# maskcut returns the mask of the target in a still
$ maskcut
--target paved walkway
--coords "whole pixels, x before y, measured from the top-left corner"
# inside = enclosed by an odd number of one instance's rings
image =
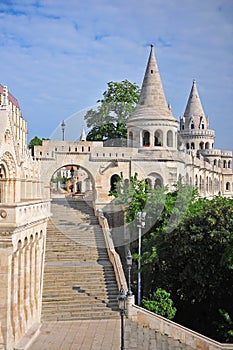
[[[104,320],[84,320],[76,321],[54,322],[43,323],[39,335],[29,349],[30,350],[120,350],[120,319],[106,319]]]

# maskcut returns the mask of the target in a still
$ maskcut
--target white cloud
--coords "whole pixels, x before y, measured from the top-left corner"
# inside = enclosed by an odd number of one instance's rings
[[[48,137],[60,122],[79,110],[93,105],[106,88],[108,81],[126,79],[141,84],[149,51],[146,45],[154,43],[159,66],[166,95],[177,118],[183,113],[193,78],[197,81],[204,109],[209,116],[211,126],[216,129],[217,146],[233,149],[232,132],[232,38],[233,27],[232,23],[233,3],[227,0],[207,0],[200,2],[193,0],[143,0],[116,1],[104,0],[69,1],[59,0],[16,0],[12,1],[0,1],[1,84],[6,84],[19,101],[25,117],[29,123],[29,138],[35,135]],[[77,138],[81,131],[77,128]]]

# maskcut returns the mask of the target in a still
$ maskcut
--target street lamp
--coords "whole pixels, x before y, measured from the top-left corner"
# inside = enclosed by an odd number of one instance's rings
[[[138,252],[139,256],[138,263],[138,304],[140,307],[141,301],[141,264],[141,236],[142,228],[146,227],[145,226],[145,222],[146,212],[138,212],[137,214],[137,218],[138,222],[137,226],[139,230],[139,243]]]
[[[118,296],[118,304],[120,312],[121,318],[121,350],[124,350],[124,316],[126,308],[126,302],[127,298],[124,290],[122,285]]]
[[[61,124],[62,134],[62,141],[64,141],[64,137],[65,125],[66,127],[64,120],[63,120]]]
[[[128,271],[128,290],[127,294],[128,296],[132,296],[133,292],[132,294],[131,287],[131,275],[132,261],[132,257],[131,252],[132,251],[128,250],[126,260]]]

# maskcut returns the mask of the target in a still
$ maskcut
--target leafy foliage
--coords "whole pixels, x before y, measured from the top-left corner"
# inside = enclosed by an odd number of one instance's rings
[[[169,319],[173,319],[175,315],[176,311],[176,309],[173,305],[173,301],[170,297],[170,293],[169,293],[164,290],[160,288],[158,288],[154,293],[149,295],[149,298],[143,298],[142,301],[142,307],[150,311],[167,318]]]
[[[132,83],[127,80],[123,80],[122,82],[108,82],[108,89],[103,94],[103,98],[98,100],[99,105],[96,110],[90,109],[86,114],[84,118],[86,121],[87,127],[91,129],[87,136],[87,140],[91,141],[104,141],[108,140],[110,146],[114,146],[119,145],[119,140],[126,139],[127,134],[126,127],[126,121],[132,113],[139,99],[139,88],[136,84]],[[118,141],[116,144],[116,138]]]
[[[175,321],[215,339],[222,342],[233,342],[233,329],[232,325],[233,311],[233,205],[233,199],[217,196],[212,199],[199,198],[193,189],[178,183],[173,192],[168,192],[167,187],[151,189],[146,185],[146,180],[138,180],[135,176],[126,187],[122,178],[116,195],[116,202],[124,204],[126,219],[131,235],[131,249],[134,257],[138,259],[137,230],[136,213],[142,210],[146,212],[146,228],[142,237],[142,255],[141,259],[142,273],[142,290],[144,298],[149,298],[160,288],[169,292],[176,306],[177,310]],[[136,275],[132,277],[133,281],[138,280]]]
[[[34,138],[30,140],[29,145],[29,149],[33,150],[32,151],[32,156],[34,156],[34,146],[40,146],[42,145],[42,141],[47,139],[45,138],[40,139],[39,137],[35,136]]]

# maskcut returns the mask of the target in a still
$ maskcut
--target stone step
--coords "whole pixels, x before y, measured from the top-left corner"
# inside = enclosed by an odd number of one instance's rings
[[[46,246],[44,282],[42,309],[43,320],[58,320],[91,319],[119,317],[117,298],[118,294],[118,290],[113,268],[109,261],[102,231],[98,224],[98,220],[94,215],[92,208],[81,201],[75,201],[57,200],[52,202],[52,208],[53,216],[48,225]]]

